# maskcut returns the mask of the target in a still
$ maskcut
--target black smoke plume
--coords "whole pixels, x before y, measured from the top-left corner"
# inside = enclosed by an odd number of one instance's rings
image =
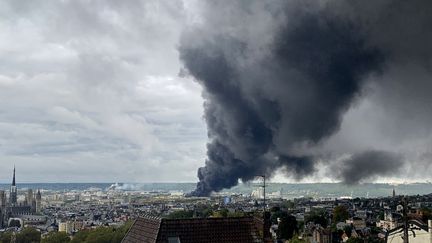
[[[331,6],[331,1],[286,1],[267,3],[260,1],[234,1],[230,3],[208,3],[206,17],[201,25],[186,30],[179,46],[180,57],[186,69],[203,87],[205,118],[208,130],[207,159],[204,166],[198,169],[199,181],[193,195],[203,196],[236,185],[238,180],[247,181],[259,175],[271,175],[277,168],[282,168],[296,178],[300,178],[315,171],[316,154],[308,153],[308,147],[321,143],[339,129],[343,114],[360,95],[366,78],[372,74],[379,74],[388,58],[389,52],[375,45],[378,41],[368,41],[368,26],[346,10],[343,14]],[[348,176],[361,163],[369,158],[367,154],[352,159],[353,165],[344,169],[342,178],[347,180]]]
[[[350,158],[343,160],[341,164],[335,166],[333,170],[337,175],[343,181],[348,184],[356,184],[364,180],[368,179],[372,179],[377,176],[390,175],[396,172],[400,171],[403,165],[403,159],[401,155],[385,151],[380,151],[372,150],[370,151],[365,151],[365,152],[352,155]]]

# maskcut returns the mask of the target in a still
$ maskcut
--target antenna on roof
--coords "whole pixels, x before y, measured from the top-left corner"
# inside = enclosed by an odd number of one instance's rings
[[[405,243],[409,243],[409,234],[408,232],[410,227],[408,223],[407,208],[407,200],[405,196],[402,200],[403,212],[403,242]]]
[[[264,175],[260,175],[258,176],[263,178],[263,185],[261,186],[263,189],[263,209],[265,215],[266,209],[266,189],[265,191],[266,187],[266,176]]]

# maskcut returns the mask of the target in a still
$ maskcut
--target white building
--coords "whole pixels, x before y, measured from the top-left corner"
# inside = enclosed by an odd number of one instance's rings
[[[384,214],[384,220],[380,220],[380,221],[376,223],[376,226],[382,229],[387,230],[391,230],[401,225],[400,220],[402,216],[399,214],[397,214],[387,211]]]
[[[252,191],[251,196],[254,198],[259,199],[263,199],[264,197],[264,189],[261,187],[257,188],[257,189]]]

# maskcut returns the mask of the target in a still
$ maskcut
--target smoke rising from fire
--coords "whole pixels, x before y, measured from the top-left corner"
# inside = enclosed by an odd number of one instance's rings
[[[400,1],[385,1],[374,6],[365,6],[353,1],[342,3],[334,1],[240,1],[208,2],[203,5],[204,20],[185,30],[179,47],[180,57],[186,69],[203,87],[205,118],[208,130],[207,159],[204,167],[199,168],[197,189],[191,195],[205,195],[236,185],[239,179],[247,181],[258,175],[272,175],[276,169],[282,168],[297,179],[316,171],[315,164],[321,157],[313,148],[325,144],[327,139],[339,130],[344,115],[354,102],[362,98],[363,88],[371,76],[381,77],[392,64],[405,62],[407,57],[419,63],[431,65],[430,52],[424,52],[421,56],[417,51],[421,46],[411,47],[396,38],[417,33],[415,29],[401,28],[401,33],[396,33],[391,25],[399,22],[400,18],[410,18],[425,25],[431,17],[416,14],[406,8],[425,8],[431,10],[431,5],[426,1],[415,1],[416,7]],[[344,160],[339,167],[337,177],[349,183],[355,183],[371,177],[363,172],[372,169],[358,164],[374,162],[389,165],[401,165],[404,161],[390,151],[376,151],[372,150],[353,155],[352,160]],[[374,175],[394,173],[392,166],[380,166]],[[419,40],[414,40],[420,45],[429,45]],[[348,176],[355,171],[357,175],[353,177]],[[394,34],[393,39],[386,34]],[[383,13],[390,17],[384,19]],[[396,15],[403,12],[403,16]]]

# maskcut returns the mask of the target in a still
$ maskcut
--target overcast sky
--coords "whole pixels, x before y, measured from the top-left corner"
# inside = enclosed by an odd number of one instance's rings
[[[0,181],[9,183],[14,163],[17,168],[18,181],[45,182],[61,181],[65,182],[110,181],[195,181],[196,170],[205,158],[206,130],[202,117],[202,102],[200,86],[188,78],[179,78],[180,65],[176,46],[182,27],[188,18],[185,10],[187,6],[178,1],[12,1],[0,2],[0,101]]]
[[[10,182],[13,165],[17,165],[17,182],[196,182],[197,167],[203,166],[206,156],[207,131],[203,115],[203,102],[200,85],[187,75],[182,75],[178,49],[180,36],[184,29],[202,21],[200,1],[160,0],[132,1],[87,1],[83,0],[27,1],[4,0],[0,3],[0,182]],[[408,163],[400,173],[372,179],[379,181],[424,181],[432,177],[428,172],[432,148],[430,92],[432,84],[422,81],[431,79],[431,67],[413,65],[409,62],[398,62],[381,75],[379,80],[410,79],[415,72],[420,89],[405,89],[394,82],[384,87],[370,84],[344,116],[340,130],[315,150],[341,155],[365,149],[376,148],[404,154],[408,161],[413,161],[415,168]],[[339,179],[328,175],[328,166],[324,166],[304,181],[336,181]],[[279,173],[273,181],[293,181]],[[415,97],[408,102],[395,103],[395,101]],[[367,77],[372,80],[378,77]]]

